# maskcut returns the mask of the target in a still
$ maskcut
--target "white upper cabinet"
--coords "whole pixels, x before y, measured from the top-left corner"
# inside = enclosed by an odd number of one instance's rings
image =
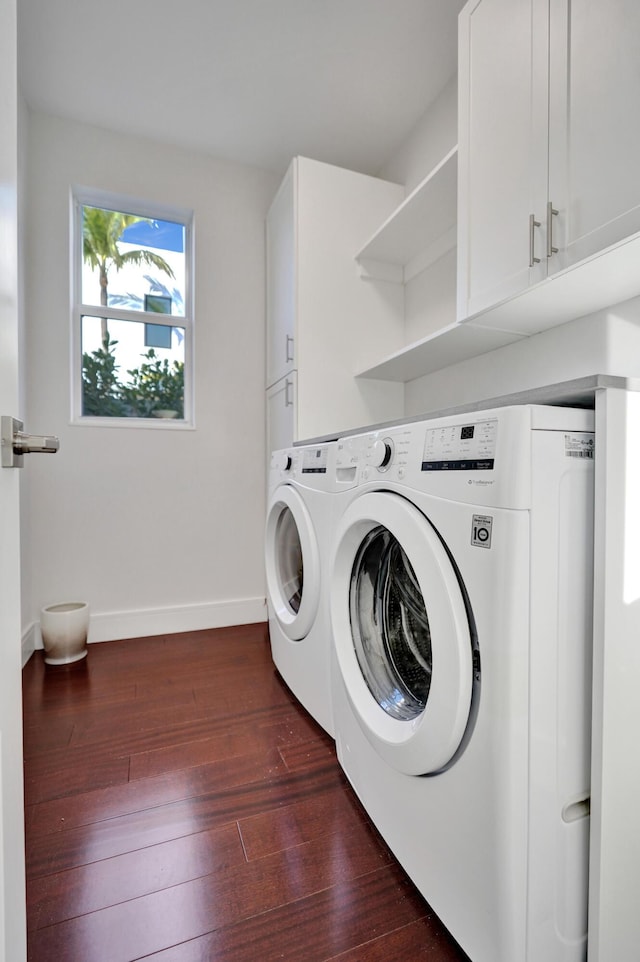
[[[381,355],[392,348],[400,294],[394,290],[383,296],[371,285],[362,282],[354,254],[403,199],[403,188],[393,183],[298,156],[293,160],[269,211],[266,228],[267,264],[267,390],[267,404],[270,445],[332,434],[403,415],[404,397],[402,385],[383,383],[360,384],[352,374],[373,353]]]
[[[458,319],[528,335],[640,293],[640,282],[627,269],[639,252],[621,248],[640,231],[640,128],[633,120],[629,107],[640,102],[638,39],[640,35],[640,4],[635,0],[477,0],[470,0],[459,17],[459,78]]]
[[[474,0],[461,11],[459,23],[459,166],[458,229],[458,313],[462,319],[515,294],[546,276],[546,258],[541,255],[546,240],[543,214],[547,201],[546,112],[548,78],[545,74],[546,25],[534,19],[539,0]]]
[[[291,165],[272,203],[266,222],[266,305],[267,327],[266,359],[266,387],[270,387],[295,369],[295,329],[296,295],[295,255],[296,243],[296,227],[294,203],[295,193],[295,166]]]
[[[559,214],[555,217],[553,245],[558,247],[558,254],[549,261],[553,271],[568,267],[640,231],[640,125],[637,120],[640,101],[640,3],[636,0],[609,0],[597,3],[592,0],[550,0],[550,88],[549,197]]]

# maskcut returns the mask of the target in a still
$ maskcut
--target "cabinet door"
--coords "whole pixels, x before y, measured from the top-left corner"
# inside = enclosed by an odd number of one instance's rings
[[[293,161],[270,208],[266,222],[266,314],[267,336],[266,352],[267,358],[266,383],[268,388],[295,368],[296,262],[296,161]]]
[[[297,373],[293,371],[268,389],[266,393],[266,417],[267,465],[272,452],[291,446],[296,438],[296,399]]]
[[[560,249],[550,262],[550,268],[555,270],[572,265],[640,230],[640,128],[637,117],[637,107],[640,100],[640,3],[636,0],[551,0],[550,59],[550,150],[549,157],[550,199],[558,213],[554,220],[554,245]]]
[[[546,227],[548,116],[548,0],[470,0],[459,16],[459,76],[458,315],[460,320],[510,297],[546,276]],[[539,226],[530,228],[530,216]]]

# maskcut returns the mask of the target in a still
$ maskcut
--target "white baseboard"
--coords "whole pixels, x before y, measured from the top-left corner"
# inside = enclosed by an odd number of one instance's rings
[[[267,610],[265,597],[161,608],[143,609],[119,612],[91,612],[88,643],[111,641],[131,638],[233,626],[267,621]],[[38,621],[26,631],[22,642],[23,666],[34,650],[43,648]]]
[[[22,653],[22,668],[26,665],[32,655],[37,648],[42,648],[42,642],[38,622],[32,622],[25,630],[22,635],[21,647]]]

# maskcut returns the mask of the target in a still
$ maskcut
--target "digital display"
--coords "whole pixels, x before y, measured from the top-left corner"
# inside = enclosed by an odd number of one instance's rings
[[[327,447],[320,447],[318,448],[304,450],[303,454],[302,471],[303,474],[326,474],[327,468]]]
[[[474,438],[474,433],[475,425],[469,425],[467,426],[463,426],[461,430],[461,440],[466,440]]]

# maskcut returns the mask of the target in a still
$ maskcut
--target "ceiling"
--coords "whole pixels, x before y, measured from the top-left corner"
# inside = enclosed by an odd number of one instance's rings
[[[222,159],[256,165],[282,174],[293,155],[300,155],[375,174],[399,146],[457,68],[457,16],[464,0],[163,0],[18,0],[18,64],[21,90],[29,106],[51,114],[204,151]]]

